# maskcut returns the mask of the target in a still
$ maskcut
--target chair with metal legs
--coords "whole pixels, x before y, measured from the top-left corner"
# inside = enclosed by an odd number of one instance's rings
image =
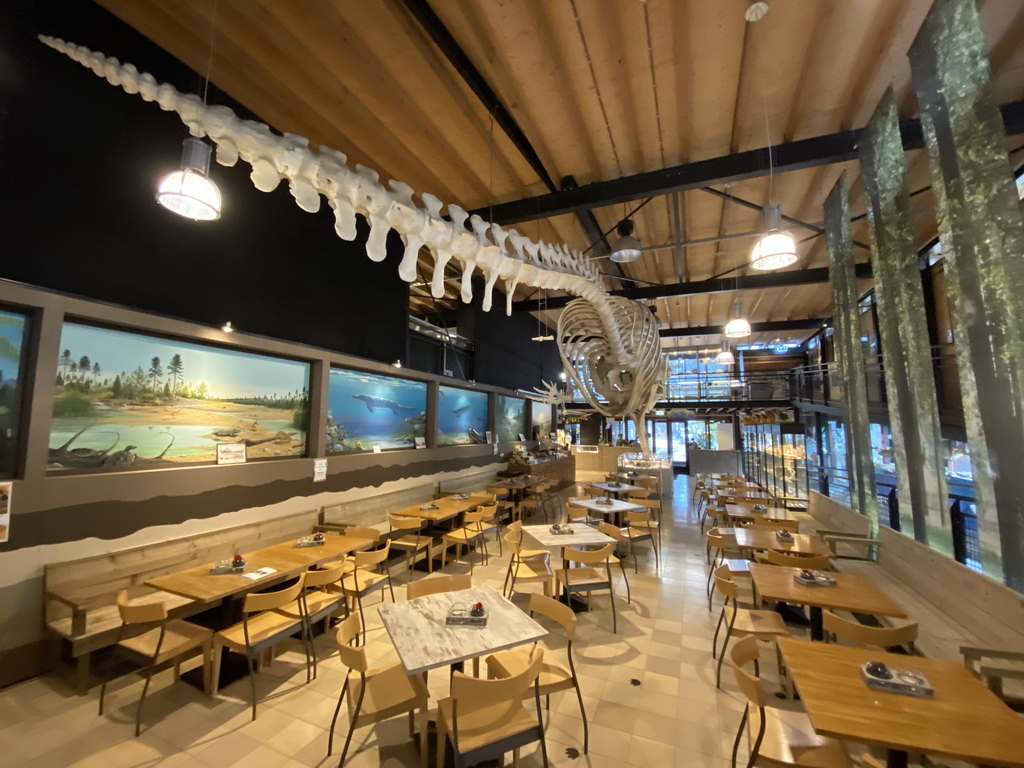
[[[363,598],[387,584],[393,602],[395,602],[394,593],[387,561],[390,552],[391,542],[387,541],[382,547],[376,550],[355,552],[353,556],[351,567],[347,569],[341,580],[341,586],[344,596],[354,601],[360,615],[361,625],[365,628],[365,619],[363,612]],[[383,568],[383,573],[376,571],[378,567]],[[363,638],[365,641],[365,629],[363,629]]]

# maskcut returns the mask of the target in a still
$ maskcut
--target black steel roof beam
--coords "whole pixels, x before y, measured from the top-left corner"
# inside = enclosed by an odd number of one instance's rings
[[[634,287],[611,291],[612,295],[644,301],[681,296],[742,290],[762,290],[770,288],[821,283],[829,282],[828,267],[815,268],[715,278],[699,281],[641,287]],[[545,309],[555,309],[563,307],[576,297],[550,297],[545,304]],[[513,304],[513,311],[536,311],[541,308],[539,301],[521,301]],[[871,264],[867,262],[856,264],[857,278],[872,278]]]
[[[510,224],[574,212],[579,209],[601,207],[674,192],[700,188],[768,175],[770,168],[779,173],[856,159],[859,131],[843,131],[837,133],[774,145],[772,149],[772,164],[768,163],[768,148],[761,148],[615,179],[595,182],[573,190],[565,190],[496,205],[487,211],[492,221],[502,224]],[[1007,136],[1024,133],[1024,102],[1015,102],[1001,106]],[[922,128],[918,119],[911,119],[900,122],[904,149],[918,149],[924,146]]]
[[[808,318],[793,320],[757,322],[751,322],[752,333],[770,333],[800,330],[820,329],[830,322],[830,318]],[[659,329],[659,335],[663,338],[690,337],[715,335],[722,334],[722,325],[671,329],[665,328]]]

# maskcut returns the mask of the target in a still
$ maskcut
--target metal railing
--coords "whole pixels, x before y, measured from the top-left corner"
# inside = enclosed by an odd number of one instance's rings
[[[664,400],[671,402],[726,401],[770,401],[782,404],[790,402],[790,378],[789,371],[768,371],[764,372],[752,372],[690,373],[669,375]]]

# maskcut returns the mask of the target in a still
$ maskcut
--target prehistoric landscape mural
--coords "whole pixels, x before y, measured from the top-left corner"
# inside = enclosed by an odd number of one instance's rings
[[[485,443],[488,423],[488,393],[443,386],[439,386],[438,413],[438,445]]]
[[[24,315],[0,310],[0,478],[10,478],[14,475],[18,440],[17,429],[19,424],[21,399],[21,372],[27,319]]]
[[[553,430],[552,417],[552,406],[534,400],[531,405],[531,423],[536,435],[530,436],[534,439],[548,439],[549,435]]]
[[[427,383],[336,368],[330,370],[326,438],[328,455],[348,452],[371,451],[376,444],[381,450],[414,447],[414,437],[425,437],[426,403]]]
[[[243,443],[248,460],[305,455],[309,410],[308,390],[309,368],[307,364],[244,352],[71,323],[63,325],[50,439],[50,468],[54,470],[112,470],[143,469],[215,462],[218,443]]]
[[[524,399],[501,395],[497,395],[496,423],[496,430],[499,441],[518,441],[521,435],[528,437],[529,430],[527,420],[526,403]]]

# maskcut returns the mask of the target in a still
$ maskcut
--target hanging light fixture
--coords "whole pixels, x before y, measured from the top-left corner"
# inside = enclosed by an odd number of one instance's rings
[[[634,227],[633,221],[627,218],[620,221],[617,225],[616,229],[619,236],[613,246],[610,258],[614,263],[627,263],[637,260],[642,254],[640,241],[633,235]]]
[[[733,317],[727,323],[724,329],[723,335],[727,338],[743,338],[748,337],[751,333],[751,327],[749,321],[742,316],[742,309],[740,301],[737,299],[734,304]]]
[[[539,308],[536,316],[537,322],[537,334],[530,340],[537,342],[553,341],[555,336],[542,332],[541,314],[547,310],[547,304],[546,293],[542,291],[539,303]]]
[[[734,353],[729,349],[727,341],[723,346],[723,349],[718,354],[716,358],[716,363],[723,365],[731,365],[735,363]]]
[[[765,0],[749,0],[749,5],[745,12],[745,19],[749,22],[756,22],[763,18],[769,11],[769,3]]]
[[[781,222],[781,206],[776,204],[767,206],[764,210],[765,220],[765,232],[756,242],[751,253],[751,268],[759,270],[775,270],[790,266],[798,260],[798,256],[795,238],[790,232],[782,229]]]
[[[184,140],[181,169],[173,172],[164,177],[159,184],[156,199],[162,206],[181,216],[195,220],[217,220],[221,214],[221,195],[218,187],[209,177],[210,146],[200,138],[191,136]]]

